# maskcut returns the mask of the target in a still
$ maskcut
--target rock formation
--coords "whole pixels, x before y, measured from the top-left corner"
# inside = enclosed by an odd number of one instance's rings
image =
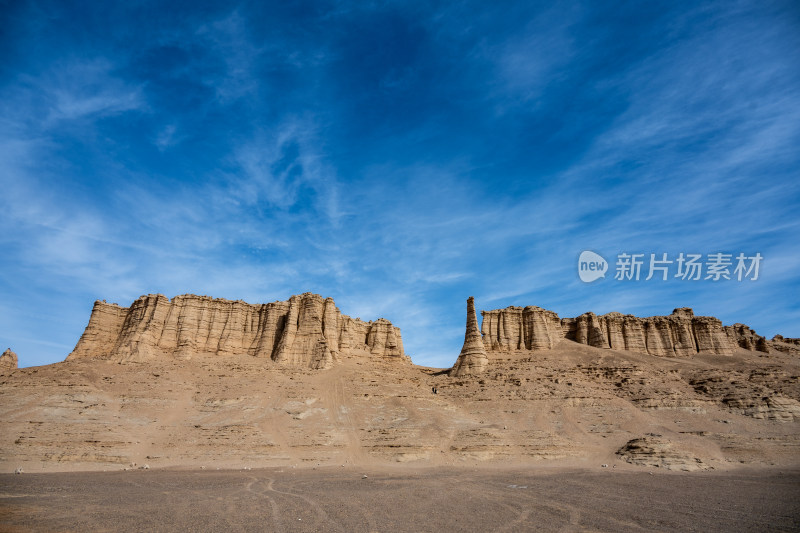
[[[695,316],[691,308],[677,308],[668,316],[639,317],[613,312],[599,316],[591,312],[572,318],[560,319],[556,313],[534,306],[520,307],[512,306],[507,308],[481,312],[483,319],[481,330],[484,352],[477,348],[469,316],[464,347],[451,373],[455,375],[478,372],[486,367],[483,354],[496,352],[533,351],[553,348],[564,339],[595,347],[643,353],[661,357],[691,357],[697,354],[732,355],[735,350],[742,349],[767,353],[773,350],[795,353],[800,345],[800,340],[777,336],[770,342],[742,323],[724,327],[719,319],[712,317]]]
[[[496,351],[550,349],[563,338],[561,322],[556,313],[534,306],[529,306],[524,308],[511,306],[504,309],[482,312],[483,321],[481,331],[486,349]]]
[[[701,458],[695,456],[693,452],[665,438],[661,434],[649,433],[642,437],[632,439],[615,453],[628,463],[644,466],[662,467],[668,470],[693,471],[711,469]]]
[[[294,295],[287,301],[257,304],[192,295],[176,296],[171,300],[162,295],[144,295],[127,308],[101,301],[96,301],[88,325],[68,360],[90,357],[105,358],[120,361],[142,361],[165,356],[187,359],[197,354],[231,355],[244,354],[272,360],[281,364],[314,368],[327,368],[340,358],[363,352],[400,361],[409,361],[403,350],[400,330],[384,319],[368,323],[341,314],[331,298],[325,299],[315,294]]]
[[[467,301],[467,309],[466,330],[464,343],[459,356],[455,364],[450,371],[451,376],[473,375],[483,372],[488,364],[488,359],[477,320],[473,297],[469,297]]]
[[[738,346],[745,349],[753,351],[753,350],[768,353],[770,352],[770,346],[765,337],[757,335],[756,332],[744,324],[737,323],[731,326],[725,326],[724,330],[730,342],[734,346]]]
[[[9,348],[7,348],[0,357],[0,371],[9,370],[13,370],[18,368],[18,359],[17,354]]]
[[[600,348],[608,348],[646,353],[657,356],[674,357],[688,357],[698,353],[731,355],[733,348],[720,321],[712,317],[695,317],[691,308],[678,308],[671,315],[641,318],[614,312],[599,316],[589,312],[574,319],[563,319],[561,323],[565,326],[565,337],[580,343]]]
[[[787,338],[780,335],[775,335],[771,341],[769,341],[768,345],[778,351],[791,353],[800,350],[800,338]]]

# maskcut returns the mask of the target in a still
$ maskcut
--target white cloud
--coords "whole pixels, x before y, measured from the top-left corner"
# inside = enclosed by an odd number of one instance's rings
[[[95,118],[119,114],[123,112],[142,109],[145,105],[140,87],[130,85],[114,75],[112,62],[102,58],[90,60],[77,60],[66,61],[56,64],[39,77],[29,80],[49,105],[49,122],[64,120],[78,120],[84,118]]]
[[[247,24],[240,11],[236,8],[227,17],[202,26],[197,30],[197,36],[210,42],[213,50],[224,63],[226,68],[224,77],[204,80],[210,87],[214,87],[218,97],[222,103],[226,104],[240,98],[252,95],[257,91],[259,82],[256,71],[256,62],[262,51],[249,39]]]

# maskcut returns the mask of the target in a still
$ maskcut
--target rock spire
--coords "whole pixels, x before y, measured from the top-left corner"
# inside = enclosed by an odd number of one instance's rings
[[[481,332],[478,325],[474,302],[474,297],[470,296],[467,301],[467,314],[465,338],[463,346],[459,356],[454,366],[450,371],[451,376],[473,375],[482,373],[486,368],[488,364],[488,359]]]

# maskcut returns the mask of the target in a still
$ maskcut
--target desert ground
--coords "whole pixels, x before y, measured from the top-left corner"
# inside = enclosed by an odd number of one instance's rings
[[[273,468],[235,471],[167,470],[0,475],[0,528],[4,531],[333,531],[338,532],[541,531],[800,531],[800,475],[797,471],[700,473],[597,471],[552,468],[369,468],[362,469],[329,467],[316,469]]]
[[[800,362],[793,354],[738,351],[732,356],[701,355],[677,360],[563,342],[552,350],[495,354],[484,375],[458,378],[440,370],[358,353],[325,370],[297,369],[250,356],[199,356],[186,360],[166,358],[137,363],[90,359],[5,371],[0,376],[0,531],[216,530],[327,531],[473,531],[800,530]]]

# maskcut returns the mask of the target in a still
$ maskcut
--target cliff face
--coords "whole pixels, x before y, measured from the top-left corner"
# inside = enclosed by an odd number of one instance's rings
[[[9,348],[0,355],[0,371],[9,370],[14,370],[18,368],[18,361],[17,354]]]
[[[196,354],[232,355],[243,354],[269,359],[281,364],[314,368],[327,368],[340,358],[363,352],[400,361],[409,361],[403,350],[400,330],[384,319],[373,322],[365,322],[341,314],[331,298],[324,299],[317,294],[305,293],[293,296],[289,300],[263,304],[256,304],[192,295],[177,296],[171,300],[162,295],[144,295],[127,308],[101,301],[95,302],[88,326],[68,359],[72,360],[89,357],[107,358],[118,361],[142,361],[165,356],[187,359]]]
[[[695,317],[692,310],[688,308],[674,309],[672,315],[641,318],[614,312],[599,316],[590,312],[573,319],[564,319],[563,323],[567,325],[566,337],[581,343],[596,347],[647,353],[651,355],[669,357],[689,357],[698,353],[725,355],[732,355],[733,348],[720,321],[712,317]]]
[[[534,306],[528,306],[524,308],[511,306],[504,309],[482,312],[483,321],[481,330],[486,349],[494,351],[527,350],[547,349],[551,348],[564,337],[560,319],[556,313]]]
[[[695,316],[691,308],[677,308],[669,316],[639,317],[614,312],[599,316],[589,312],[574,318],[560,319],[556,313],[538,307],[530,306],[524,308],[511,306],[500,310],[482,311],[483,320],[482,329],[483,343],[487,352],[498,352],[547,349],[552,348],[564,338],[594,347],[637,352],[664,357],[690,357],[696,354],[730,355],[738,348],[763,352],[774,350],[788,351],[792,349],[791,339],[775,338],[770,342],[742,323],[724,327],[719,319],[712,317]]]

